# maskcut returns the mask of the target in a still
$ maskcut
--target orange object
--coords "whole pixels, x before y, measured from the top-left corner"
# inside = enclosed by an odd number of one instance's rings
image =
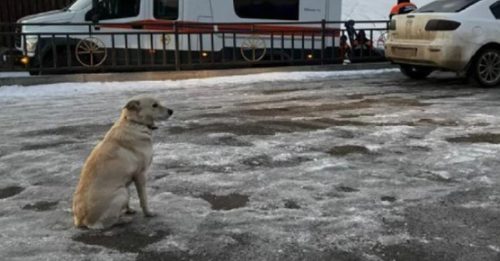
[[[393,6],[390,13],[390,17],[392,17],[394,15],[411,12],[412,11],[417,9],[417,6],[414,4],[410,2],[407,2],[403,3],[397,4]]]

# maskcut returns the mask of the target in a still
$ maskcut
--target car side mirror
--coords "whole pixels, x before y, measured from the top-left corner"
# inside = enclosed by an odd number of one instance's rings
[[[98,23],[100,19],[100,14],[94,14],[93,16],[92,14],[91,21],[94,23]]]
[[[96,6],[90,10],[85,14],[85,20],[87,21],[91,21],[94,23],[98,23],[101,17],[100,8]]]

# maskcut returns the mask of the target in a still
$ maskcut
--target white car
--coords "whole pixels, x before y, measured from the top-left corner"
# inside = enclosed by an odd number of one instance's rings
[[[469,76],[483,86],[497,86],[500,82],[500,0],[438,0],[421,7],[416,11],[408,14],[393,16],[389,26],[389,35],[385,47],[386,57],[392,62],[400,65],[402,73],[411,78],[418,79],[424,79],[436,69],[452,71]]]

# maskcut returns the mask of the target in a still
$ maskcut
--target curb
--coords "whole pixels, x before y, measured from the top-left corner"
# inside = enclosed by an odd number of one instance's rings
[[[0,87],[14,85],[25,86],[71,82],[112,82],[135,81],[179,80],[197,78],[203,78],[244,75],[277,72],[308,71],[335,71],[358,70],[369,70],[380,69],[397,68],[397,65],[386,62],[380,62],[378,63],[365,63],[342,65],[327,65],[305,66],[272,67],[260,68],[227,69],[223,70],[203,70],[181,71],[167,71],[120,73],[81,74],[52,75],[17,77],[10,77],[0,78]]]

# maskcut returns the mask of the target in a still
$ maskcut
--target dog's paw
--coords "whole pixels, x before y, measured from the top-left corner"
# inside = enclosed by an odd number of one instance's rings
[[[117,225],[125,225],[131,223],[133,221],[133,217],[131,216],[121,216],[116,224]]]
[[[152,212],[148,211],[144,213],[144,216],[150,218],[157,216],[158,215]]]
[[[135,210],[131,208],[127,208],[126,212],[124,213],[128,215],[136,214],[136,210]]]

